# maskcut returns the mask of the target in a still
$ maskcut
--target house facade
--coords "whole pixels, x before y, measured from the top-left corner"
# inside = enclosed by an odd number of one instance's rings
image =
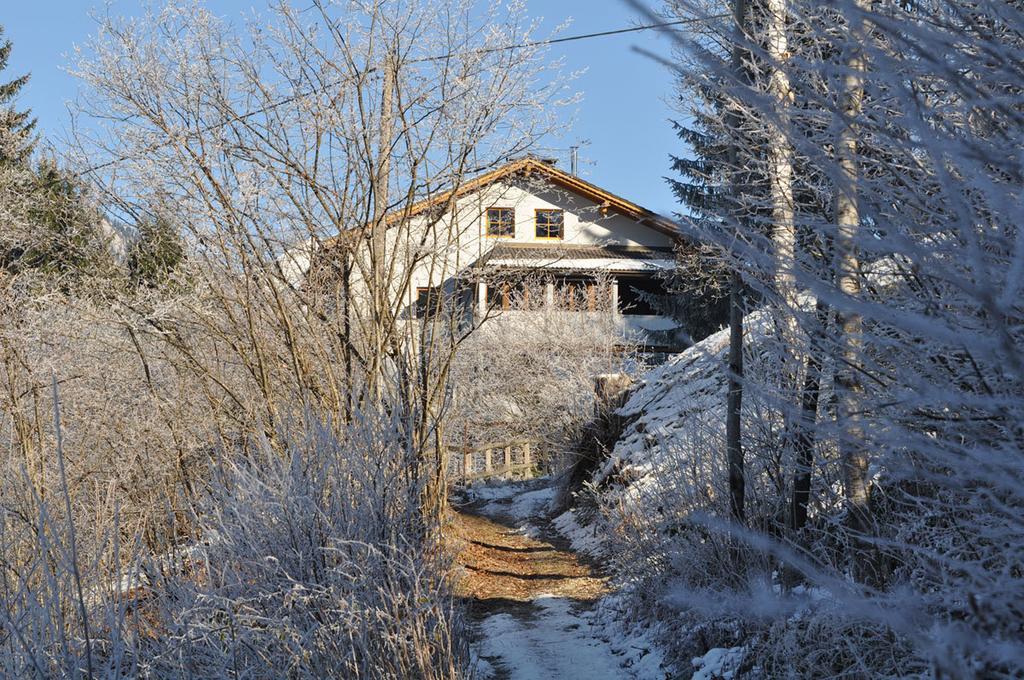
[[[513,323],[530,323],[530,316],[541,310],[560,310],[612,319],[623,338],[653,352],[679,351],[690,341],[681,324],[663,313],[657,298],[666,294],[661,274],[675,268],[675,249],[685,242],[675,222],[556,167],[554,163],[528,156],[461,183],[457,190],[440,192],[384,218],[385,230],[353,229],[315,249],[311,244],[288,250],[279,262],[285,277],[293,286],[302,281],[341,281],[352,315],[361,316],[369,307],[363,277],[373,272],[389,285],[388,304],[394,318],[411,325],[444,314],[446,320],[471,325],[498,315]],[[371,247],[375,232],[383,242]]]
[[[423,319],[437,313],[442,306],[457,305],[467,321],[495,315],[520,316],[527,322],[529,314],[553,306],[570,312],[612,315],[624,336],[651,350],[677,350],[685,337],[677,323],[660,313],[652,298],[665,292],[659,273],[674,267],[674,248],[682,239],[674,222],[539,159],[525,157],[464,183],[457,191],[437,196],[413,206],[403,219],[421,223],[411,231],[425,235],[419,240],[429,256],[408,258],[412,263],[405,299],[405,317]]]

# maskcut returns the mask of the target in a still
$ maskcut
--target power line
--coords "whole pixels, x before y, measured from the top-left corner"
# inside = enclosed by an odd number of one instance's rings
[[[565,43],[596,38],[705,22],[711,20],[731,17],[728,13],[712,16],[649,24],[569,36],[527,42],[474,50],[462,53],[456,52],[410,60],[408,63],[427,63],[447,60],[463,54],[476,55],[498,53]],[[197,133],[202,134],[235,122],[240,122],[271,111],[304,98],[348,82],[344,78],[309,91],[289,96],[260,108],[233,116],[221,121],[201,128]],[[130,156],[122,156],[93,166],[82,171],[81,175],[88,175],[122,161],[127,160]],[[153,152],[169,144],[169,140],[150,146],[146,152]],[[374,73],[380,69],[375,66],[367,69],[362,75]]]
[[[476,54],[506,51],[551,45],[587,39],[630,33],[635,32],[704,22],[714,19],[729,18],[730,14],[723,14],[712,16],[636,26],[578,35],[534,41],[518,44],[489,48],[485,48],[471,52]],[[457,52],[441,56],[424,58],[420,61],[439,60],[456,56]]]

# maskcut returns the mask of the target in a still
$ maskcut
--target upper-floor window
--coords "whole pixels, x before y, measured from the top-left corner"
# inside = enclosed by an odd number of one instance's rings
[[[486,220],[486,235],[489,237],[503,237],[514,238],[515,234],[515,212],[513,208],[492,207],[487,209]]]
[[[558,209],[537,209],[535,212],[535,221],[536,227],[535,236],[539,239],[564,239],[564,214],[562,210]]]

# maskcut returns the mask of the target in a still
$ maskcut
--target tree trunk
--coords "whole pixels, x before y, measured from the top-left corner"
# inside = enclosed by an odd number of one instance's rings
[[[342,357],[345,379],[345,393],[343,401],[343,422],[347,425],[352,422],[353,412],[353,396],[354,386],[353,365],[352,308],[351,280],[352,274],[352,258],[354,254],[349,250],[350,246],[346,245],[342,252],[341,293],[341,311]]]
[[[733,518],[737,523],[742,523],[745,516],[745,483],[744,460],[741,435],[741,422],[743,387],[743,286],[742,277],[736,269],[738,262],[738,256],[733,263],[730,278],[729,319],[730,334],[728,391],[726,421],[726,446],[730,511]],[[746,0],[734,0],[733,7],[735,27],[732,60],[732,67],[738,83],[746,83],[746,69],[743,63],[747,9]],[[738,174],[740,140],[730,145],[729,158],[733,198],[733,216],[737,226],[743,221],[742,207],[739,198],[743,190]],[[738,136],[739,125],[738,114],[729,115],[730,134]]]
[[[787,136],[788,120],[788,108],[793,100],[789,78],[784,66],[789,57],[788,48],[788,0],[767,0],[765,8],[767,13],[766,32],[770,74],[769,91],[775,103],[775,120],[771,123],[768,137],[769,153],[768,175],[770,191],[772,226],[772,239],[774,247],[774,283],[782,308],[781,338],[786,348],[783,371],[784,390],[792,389],[795,375],[792,353],[796,338],[796,325],[795,312],[798,304],[796,285],[796,239],[793,188],[793,151]]]
[[[797,351],[802,339],[798,335],[797,321],[798,297],[796,283],[796,236],[793,188],[793,150],[788,137],[789,120],[788,109],[792,101],[792,92],[785,63],[788,59],[788,14],[789,0],[766,0],[766,34],[769,78],[768,87],[774,108],[774,118],[768,126],[768,179],[771,207],[774,285],[777,296],[776,317],[779,345],[779,397],[784,423],[783,447],[792,449],[797,459],[809,452],[798,450],[807,445],[799,440],[807,436],[802,423],[802,411],[794,418],[791,406],[795,402],[802,360]],[[806,499],[801,506],[806,511]]]
[[[382,393],[382,362],[386,352],[386,322],[389,306],[389,283],[387,279],[386,254],[387,219],[391,165],[391,149],[394,131],[394,95],[397,65],[393,54],[389,52],[385,57],[383,68],[379,141],[377,164],[371,183],[373,195],[374,214],[370,239],[370,270],[371,276],[369,296],[370,308],[369,313],[371,334],[369,345],[369,357],[370,369],[368,377],[370,394],[379,404]]]
[[[809,342],[807,352],[807,362],[804,382],[801,394],[801,403],[799,417],[793,424],[794,473],[790,513],[790,528],[797,532],[805,526],[808,514],[814,457],[814,447],[815,441],[814,430],[819,402],[822,364],[819,353],[820,349]],[[816,318],[823,327],[827,322],[827,306],[819,300],[816,306]]]
[[[741,422],[743,381],[743,331],[742,280],[738,272],[731,273],[730,292],[730,322],[729,375],[726,427],[726,443],[728,462],[728,476],[730,500],[730,508],[733,518],[738,522],[743,522],[745,514],[745,484],[744,457],[741,436]]]
[[[866,9],[862,0],[856,2],[855,15],[848,17],[849,25],[848,53],[840,103],[842,118],[836,145],[836,153],[839,172],[835,203],[837,270],[837,286],[845,298],[843,307],[838,310],[838,324],[841,332],[840,355],[836,373],[841,458],[843,463],[844,487],[850,527],[859,534],[867,530],[868,511],[867,456],[863,443],[864,433],[860,415],[862,390],[860,371],[862,351],[862,317],[853,307],[857,303],[860,293],[859,255],[857,243],[860,219],[857,193],[859,169],[855,121],[860,112],[863,98],[863,77],[865,66],[861,43],[865,35],[865,25],[860,13]]]

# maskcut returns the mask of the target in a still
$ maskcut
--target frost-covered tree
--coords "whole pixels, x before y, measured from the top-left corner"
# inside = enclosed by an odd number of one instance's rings
[[[713,646],[736,646],[739,675],[1014,677],[1024,660],[1019,638],[1021,534],[1019,516],[1024,503],[1020,435],[1022,336],[1020,224],[1024,119],[1019,106],[1024,60],[1024,16],[1019,3],[942,1],[930,3],[787,2],[785,24],[752,23],[739,35],[703,3],[673,3],[673,9],[704,20],[706,34],[677,36],[688,60],[681,72],[736,104],[736,125],[719,125],[719,144],[737,148],[734,171],[770,173],[779,156],[746,138],[747,130],[764,129],[793,151],[793,300],[777,285],[780,267],[772,201],[757,191],[737,191],[733,197],[752,212],[718,211],[719,229],[691,223],[757,294],[756,311],[747,317],[741,431],[746,467],[746,532],[732,524],[727,480],[722,335],[692,349],[636,400],[654,399],[652,413],[664,412],[674,433],[652,442],[643,435],[662,426],[646,421],[626,438],[602,483],[620,486],[606,499],[625,584],[646,564],[658,572],[637,588],[638,611],[657,611],[655,601],[674,610],[659,619],[681,621],[673,636],[686,659],[707,651],[687,647],[714,638]],[[731,79],[730,47],[737,44],[751,56],[753,79]],[[769,76],[780,69],[789,83],[789,96],[780,98]],[[780,380],[778,366],[794,357],[795,380]],[[789,46],[783,53],[771,46],[781,29]]]
[[[459,335],[446,318],[410,325],[406,311],[413,269],[454,246],[459,236],[445,216],[453,205],[426,214],[426,223],[399,219],[417,200],[458,188],[465,178],[522,153],[555,126],[562,82],[536,79],[544,69],[536,45],[504,50],[510,36],[525,36],[532,28],[521,3],[480,13],[463,3],[374,3],[356,6],[317,1],[308,12],[283,1],[272,5],[270,24],[259,20],[238,31],[192,3],[174,3],[140,23],[108,19],[80,72],[94,93],[86,107],[106,117],[115,110],[121,118],[91,151],[110,160],[100,166],[109,194],[123,198],[126,210],[143,203],[175,223],[196,250],[189,256],[219,307],[259,309],[258,321],[230,311],[231,331],[238,336],[242,364],[249,366],[264,396],[253,426],[273,433],[284,416],[276,402],[316,404],[346,420],[355,409],[372,406],[406,413],[409,436],[424,456],[422,475],[432,480],[442,472],[443,417],[450,406],[449,371]],[[300,280],[311,260],[318,286],[303,285]],[[435,491],[432,502],[443,503],[443,494]]]

